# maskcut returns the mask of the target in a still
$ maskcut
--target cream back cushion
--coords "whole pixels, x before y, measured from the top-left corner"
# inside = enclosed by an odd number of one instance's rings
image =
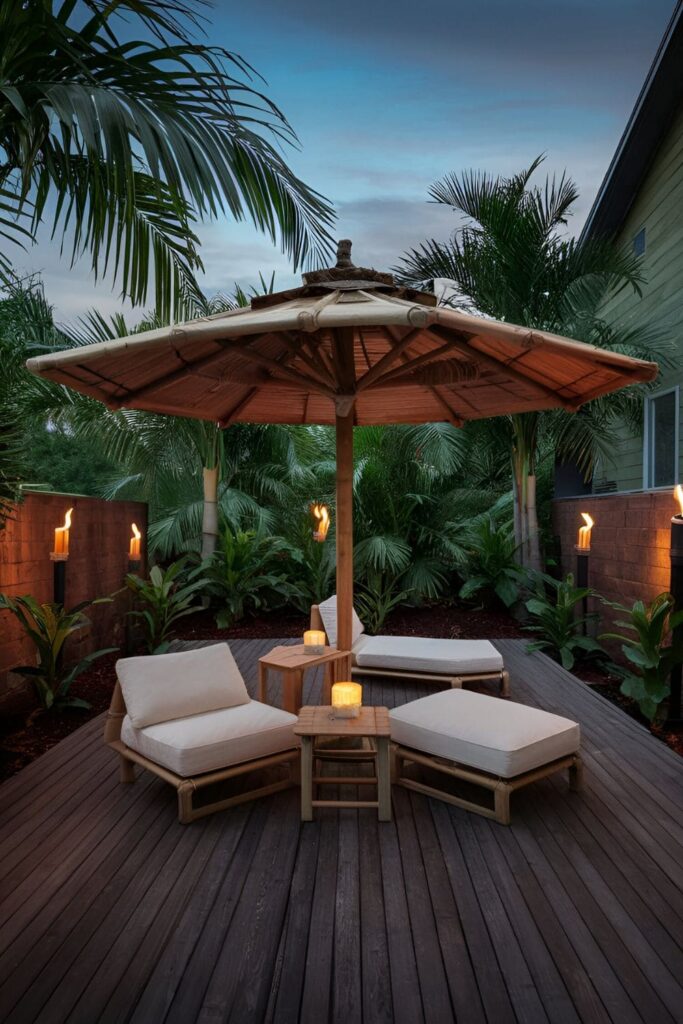
[[[332,595],[331,597],[319,604],[319,610],[328,639],[329,645],[333,647],[337,647],[337,599],[336,595]],[[364,626],[354,609],[352,613],[352,643],[353,645],[364,632]]]
[[[119,659],[115,666],[131,724],[138,729],[155,724],[198,714],[248,703],[250,699],[239,669],[227,644],[219,644],[184,652]]]

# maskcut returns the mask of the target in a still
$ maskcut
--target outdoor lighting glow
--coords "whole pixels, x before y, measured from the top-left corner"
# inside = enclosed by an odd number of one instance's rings
[[[140,560],[141,554],[141,533],[134,522],[131,525],[132,535],[129,546],[129,560],[134,561]]]
[[[591,530],[595,524],[593,519],[589,513],[583,512],[581,515],[584,521],[585,525],[579,528],[578,533],[578,540],[577,547],[582,550],[590,550]]]
[[[323,654],[325,646],[325,632],[317,630],[308,630],[303,633],[304,651],[307,654]]]
[[[63,527],[54,528],[54,549],[53,553],[57,555],[68,556],[69,552],[69,532],[71,525],[73,508],[70,508],[66,513]]]
[[[674,496],[679,503],[680,511],[679,515],[683,517],[683,487],[679,483],[674,490]]]
[[[356,683],[346,681],[336,683],[332,686],[331,695],[333,713],[334,717],[341,718],[359,717],[362,703],[362,686]]]
[[[315,522],[315,529],[313,535],[315,541],[322,542],[325,540],[329,529],[330,521],[329,511],[326,505],[315,503],[310,510]]]

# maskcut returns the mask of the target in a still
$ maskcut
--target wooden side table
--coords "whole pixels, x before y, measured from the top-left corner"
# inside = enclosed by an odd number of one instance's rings
[[[388,708],[364,706],[357,718],[333,718],[331,706],[301,707],[294,733],[300,737],[302,746],[301,771],[301,821],[312,821],[314,807],[360,808],[369,807],[377,808],[379,821],[391,821],[390,746],[390,724]],[[376,777],[359,777],[313,776],[314,747],[316,739],[323,737],[346,737],[371,738],[376,746],[372,755],[376,768]],[[322,783],[341,785],[373,784],[377,786],[377,801],[324,800],[314,799],[316,786]],[[325,760],[335,760],[335,750],[326,746],[324,750]],[[348,751],[339,751],[339,760],[348,760]],[[368,754],[364,750],[362,757],[367,760]]]
[[[332,647],[326,646],[322,654],[308,654],[304,652],[304,644],[276,647],[259,659],[258,701],[267,704],[268,673],[271,668],[281,672],[283,678],[282,709],[297,715],[302,703],[303,676],[306,670],[324,664],[325,670],[323,686],[323,702],[327,704],[331,703],[331,685],[341,679],[350,678],[350,652],[338,650]]]

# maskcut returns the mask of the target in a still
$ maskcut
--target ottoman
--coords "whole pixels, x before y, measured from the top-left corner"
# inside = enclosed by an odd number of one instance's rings
[[[447,801],[505,824],[510,822],[510,794],[520,787],[565,768],[569,769],[570,789],[578,789],[581,783],[580,732],[578,723],[536,708],[461,689],[452,689],[433,694],[391,710],[392,782]],[[460,796],[415,777],[415,765],[478,786],[493,793],[493,805]]]

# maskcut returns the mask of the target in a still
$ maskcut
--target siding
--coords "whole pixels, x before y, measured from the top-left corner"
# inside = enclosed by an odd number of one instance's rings
[[[637,323],[648,323],[666,332],[677,347],[673,366],[663,367],[660,385],[663,390],[676,384],[683,385],[683,109],[681,109],[657,154],[617,238],[618,243],[628,247],[641,227],[646,229],[646,249],[643,258],[643,270],[646,282],[640,298],[627,289],[612,298],[602,313],[607,320]],[[643,485],[643,436],[625,436],[613,460],[601,466],[596,473],[596,486],[603,480],[615,480],[618,490],[640,489]]]

